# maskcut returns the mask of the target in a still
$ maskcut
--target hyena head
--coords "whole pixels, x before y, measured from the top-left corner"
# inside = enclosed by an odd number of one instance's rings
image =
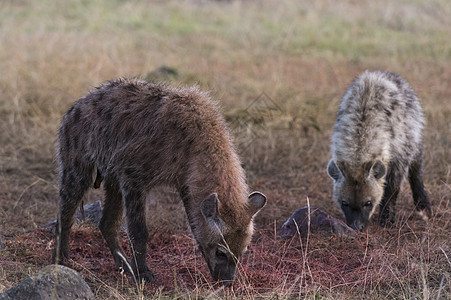
[[[220,202],[216,193],[210,195],[201,203],[201,210],[204,226],[199,226],[196,230],[197,234],[196,238],[200,249],[206,261],[213,279],[226,285],[230,284],[233,280],[237,264],[241,256],[246,250],[250,242],[253,232],[253,217],[266,204],[266,198],[262,193],[254,192],[248,197],[244,214],[230,218],[228,215],[235,214],[233,207],[225,211],[219,210]]]
[[[384,178],[387,169],[384,163],[377,158],[376,160],[368,162],[357,168],[346,163],[342,162],[336,162],[332,159],[328,164],[327,169],[328,175],[334,180],[333,195],[333,199],[342,212],[348,225],[355,229],[362,229],[367,225],[371,217],[382,198],[384,189]]]

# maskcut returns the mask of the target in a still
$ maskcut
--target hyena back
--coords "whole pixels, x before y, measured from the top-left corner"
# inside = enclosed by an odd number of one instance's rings
[[[394,205],[404,178],[408,177],[416,210],[427,217],[431,216],[431,206],[423,185],[422,142],[422,132],[425,122],[418,98],[407,82],[396,74],[379,71],[372,72],[366,71],[355,79],[344,95],[339,106],[333,134],[331,147],[332,157],[328,164],[327,169],[329,176],[334,180],[333,198],[345,217],[348,224],[354,228],[361,229],[367,225],[377,206],[380,206],[379,222],[382,227],[394,222]]]
[[[105,195],[102,218],[99,227],[111,251],[116,264],[139,280],[152,281],[154,277],[145,262],[148,232],[145,220],[145,198],[150,189],[159,185],[172,185],[178,190],[183,202],[190,227],[214,279],[228,284],[233,278],[238,260],[249,244],[253,231],[253,217],[266,203],[265,196],[257,192],[247,195],[248,191],[243,170],[232,143],[228,129],[216,105],[207,95],[196,88],[172,88],[166,85],[147,82],[134,79],[119,79],[108,82],[93,90],[74,104],[64,116],[59,129],[57,159],[59,170],[59,211],[53,262],[60,263],[69,256],[69,236],[74,214],[84,194],[92,184],[97,188],[103,179]],[[131,259],[127,260],[119,240],[118,235],[124,208],[133,253]],[[97,178],[93,184],[93,172],[97,172]]]

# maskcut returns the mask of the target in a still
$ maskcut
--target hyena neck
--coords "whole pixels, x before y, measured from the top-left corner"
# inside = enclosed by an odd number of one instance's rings
[[[249,222],[247,196],[248,198],[248,187],[245,181],[244,171],[237,157],[232,154],[228,159],[223,158],[216,162],[212,160],[208,161],[204,160],[195,166],[192,173],[199,176],[191,175],[191,179],[187,185],[189,189],[190,203],[185,203],[189,207],[187,211],[189,222],[192,228],[197,226],[202,217],[201,206],[202,202],[211,194],[216,193],[218,197],[218,208],[219,214],[225,223],[239,225],[239,224]]]
[[[217,191],[219,202],[219,213],[226,222],[237,224],[241,222],[247,222],[247,212],[248,204],[247,200],[248,194],[248,188],[243,179],[236,175],[232,175],[230,179],[227,184],[223,184],[219,186]],[[235,180],[232,180],[232,176],[233,176]]]

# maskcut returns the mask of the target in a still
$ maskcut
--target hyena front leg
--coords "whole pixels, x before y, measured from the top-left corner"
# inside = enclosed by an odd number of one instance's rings
[[[427,194],[424,188],[423,179],[422,150],[415,158],[412,162],[409,168],[408,176],[409,182],[412,192],[414,202],[416,210],[426,219],[430,218],[432,213],[431,210],[431,205]]]
[[[92,167],[82,168],[79,162],[70,166],[65,166],[61,172],[59,196],[59,210],[55,232],[55,245],[52,257],[52,263],[61,264],[63,260],[69,258],[69,242],[70,232],[73,222],[73,217],[85,193],[89,188],[92,182]]]
[[[139,191],[129,190],[123,190],[126,210],[127,227],[130,240],[131,250],[131,262],[130,262],[135,278],[139,281],[144,280],[151,283],[154,279],[154,275],[149,269],[146,263],[146,245],[148,238],[148,231],[145,216],[145,196]]]
[[[379,223],[381,227],[388,226],[394,224],[395,220],[395,210],[394,210],[396,202],[400,189],[403,177],[403,173],[397,168],[395,164],[391,163],[389,166],[389,170],[386,176],[385,181],[385,186],[383,196],[380,204]]]

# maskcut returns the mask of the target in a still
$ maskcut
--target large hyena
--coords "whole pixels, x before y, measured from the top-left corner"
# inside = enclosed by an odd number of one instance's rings
[[[63,118],[59,130],[57,160],[59,168],[60,204],[53,261],[60,264],[69,254],[69,236],[74,214],[84,194],[93,183],[93,173],[98,172],[94,184],[97,188],[103,179],[105,194],[100,229],[111,251],[117,266],[132,274],[138,280],[152,281],[154,277],[145,262],[148,233],[145,220],[145,198],[149,190],[158,185],[170,185],[175,187],[181,196],[192,232],[207,263],[212,277],[226,284],[233,279],[238,260],[249,244],[253,231],[253,217],[266,203],[265,195],[255,192],[249,195],[242,166],[232,144],[230,134],[218,109],[206,93],[199,91],[196,87],[186,88],[172,88],[166,85],[146,82],[135,79],[119,79],[108,82],[93,90],[74,104]],[[118,238],[118,231],[120,227],[123,207],[125,207],[127,227],[131,242],[132,258],[127,260]]]
[[[327,168],[328,174],[334,181],[333,198],[345,217],[348,224],[357,229],[365,227],[378,205],[380,206],[379,222],[381,226],[387,225],[387,221],[394,223],[394,206],[403,180],[407,174],[412,191],[414,203],[417,211],[430,217],[431,211],[431,206],[423,186],[422,171],[422,130],[424,126],[424,117],[417,97],[407,82],[397,75],[392,73],[378,71],[372,72],[366,71],[355,79],[344,95],[340,103],[332,137],[332,158],[329,162]]]

